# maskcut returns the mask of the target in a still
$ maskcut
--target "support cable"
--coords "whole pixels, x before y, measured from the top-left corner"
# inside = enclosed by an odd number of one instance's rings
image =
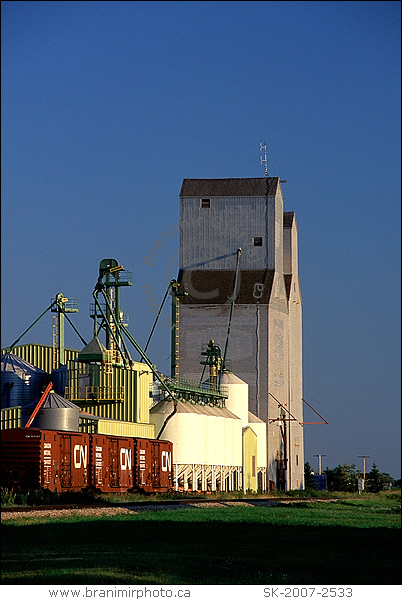
[[[129,340],[132,343],[136,350],[144,360],[145,362],[150,368],[164,389],[173,400],[173,401],[177,402],[177,399],[175,398],[170,390],[151,362],[148,357],[127,329],[123,329],[123,332]]]
[[[108,321],[100,303],[97,296],[100,290],[104,297],[107,304],[111,312],[112,317],[116,326],[116,320],[110,305],[107,295],[104,291],[104,289],[98,289],[93,292],[93,296],[95,301],[95,305],[99,308],[106,325],[108,327],[111,334],[114,342],[124,361],[129,360],[123,354],[115,334]],[[125,346],[126,353],[128,353],[128,351]]]
[[[173,417],[177,410],[177,401],[174,401],[174,405],[173,410],[166,418],[156,438],[156,439],[160,439],[160,437],[162,434],[169,420]]]
[[[237,291],[239,271],[239,267],[241,251],[241,248],[238,248],[237,253],[237,257],[235,277],[233,292],[231,300],[231,303],[229,317],[227,332],[222,364],[222,368],[221,373],[225,369],[226,363],[226,359],[228,347],[230,332],[233,313],[235,303],[237,295]]]
[[[104,297],[109,309],[111,315],[113,319],[116,330],[119,334],[119,338],[123,346],[125,353],[125,357],[123,354],[120,347],[119,342],[114,333],[111,327],[109,325],[109,331],[112,333],[116,347],[119,351],[122,357],[123,361],[127,361],[131,360],[130,354],[127,346],[121,334],[125,327],[121,328],[117,320],[109,299],[106,293],[104,287],[101,291]],[[105,318],[105,323],[109,323],[108,322]]]
[[[163,308],[164,304],[169,292],[170,287],[172,282],[170,282],[167,288],[163,299],[155,319],[155,321],[144,349],[145,354],[147,350],[153,334],[158,321]],[[143,360],[143,357],[142,356],[140,362],[144,361]]]
[[[144,361],[149,367],[164,390],[172,399],[174,403],[174,407],[172,413],[166,418],[157,438],[158,440],[168,421],[176,412],[178,400],[172,393],[149,359],[145,352],[126,328],[121,328],[110,305],[110,303],[106,293],[104,285],[102,281],[103,273],[101,273],[98,279],[93,295],[95,302],[95,309],[98,307],[106,325],[109,329],[115,344],[122,356],[123,360],[125,359],[115,334],[99,302],[98,297],[99,292],[101,292],[109,309],[115,326],[120,335],[123,333],[128,339]],[[122,335],[121,340],[127,356],[130,357],[128,350]],[[164,302],[171,284],[170,283],[163,302]]]
[[[156,439],[160,439],[161,434],[165,428],[168,421],[173,417],[177,410],[178,400],[172,393],[167,386],[163,379],[156,370],[154,366],[149,359],[145,353],[130,333],[124,328],[124,334],[126,335],[137,351],[144,360],[160,383],[163,388],[172,399],[174,404],[172,413],[167,416],[163,424],[161,429],[158,434]]]
[[[48,311],[56,304],[56,300],[54,300],[48,308],[33,322],[29,328],[24,331],[17,340],[13,342],[13,344],[9,347],[11,352],[11,350],[21,339]]]
[[[269,394],[278,404],[281,407],[289,414],[291,418],[290,420],[298,421],[298,422],[302,427],[303,425],[303,423],[299,421],[294,416],[270,391]],[[276,420],[285,420],[283,419],[276,419],[269,421],[272,422]]]
[[[327,426],[328,422],[309,404],[303,397],[302,400],[310,409],[314,411],[314,413],[318,415],[322,420],[321,422],[303,422],[302,425],[307,424],[326,424]]]
[[[86,347],[87,343],[84,339],[80,334],[77,329],[74,325],[70,319],[62,306],[59,306],[59,307],[61,311],[80,339],[81,341]]]

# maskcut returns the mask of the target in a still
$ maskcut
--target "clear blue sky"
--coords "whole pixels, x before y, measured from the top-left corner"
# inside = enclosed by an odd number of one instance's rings
[[[2,348],[12,343],[39,316],[58,292],[80,299],[80,313],[72,318],[87,342],[92,338],[92,323],[88,310],[101,259],[114,257],[134,274],[134,286],[123,290],[121,305],[130,318],[129,330],[144,347],[154,319],[143,289],[150,285],[159,305],[169,279],[177,275],[178,234],[171,237],[159,250],[153,267],[142,262],[155,242],[179,221],[179,194],[183,178],[262,177],[259,142],[268,143],[268,174],[285,180],[285,210],[295,210],[299,229],[299,257],[303,304],[304,346],[304,396],[330,424],[325,426],[305,426],[305,460],[316,466],[315,454],[324,454],[323,467],[346,463],[362,468],[361,454],[370,455],[366,467],[370,470],[374,459],[379,469],[400,478],[400,49],[400,2],[187,2],[36,2],[2,1]],[[169,372],[169,331],[162,326],[158,328],[148,353],[161,371]],[[51,317],[49,312],[21,341],[51,344]],[[68,328],[66,346],[81,349],[80,339]]]

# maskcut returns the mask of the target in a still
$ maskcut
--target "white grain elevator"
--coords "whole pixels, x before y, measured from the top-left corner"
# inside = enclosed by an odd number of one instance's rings
[[[180,297],[178,337],[179,376],[195,380],[200,378],[200,365],[202,346],[212,340],[223,349],[226,343],[229,313],[234,287],[238,248],[241,248],[240,266],[227,354],[232,372],[249,385],[249,410],[265,422],[267,429],[267,489],[302,489],[304,485],[303,411],[302,388],[302,305],[298,272],[298,246],[295,213],[283,211],[283,199],[279,177],[258,178],[202,179],[184,179],[180,194],[180,263],[179,282],[185,285],[189,296]]]

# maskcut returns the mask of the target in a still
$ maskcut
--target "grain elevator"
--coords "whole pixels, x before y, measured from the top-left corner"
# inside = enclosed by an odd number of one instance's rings
[[[180,195],[180,268],[178,280],[189,293],[180,299],[178,339],[179,376],[194,379],[198,378],[201,352],[200,337],[205,344],[212,339],[223,349],[228,336],[227,324],[233,297],[235,301],[227,354],[229,369],[248,385],[248,409],[266,425],[266,489],[302,489],[304,484],[302,372],[302,305],[298,271],[298,233],[295,213],[283,211],[283,199],[280,180],[276,177],[259,178],[203,179],[183,179]]]

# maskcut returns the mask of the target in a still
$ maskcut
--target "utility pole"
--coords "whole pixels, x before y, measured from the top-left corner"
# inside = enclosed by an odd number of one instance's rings
[[[325,457],[327,455],[321,454],[313,455],[313,456],[318,457],[318,474],[320,475],[322,474],[321,463],[321,457]]]
[[[359,458],[363,458],[363,480],[365,480],[365,460],[366,458],[370,458],[370,456],[366,455],[358,455]]]

